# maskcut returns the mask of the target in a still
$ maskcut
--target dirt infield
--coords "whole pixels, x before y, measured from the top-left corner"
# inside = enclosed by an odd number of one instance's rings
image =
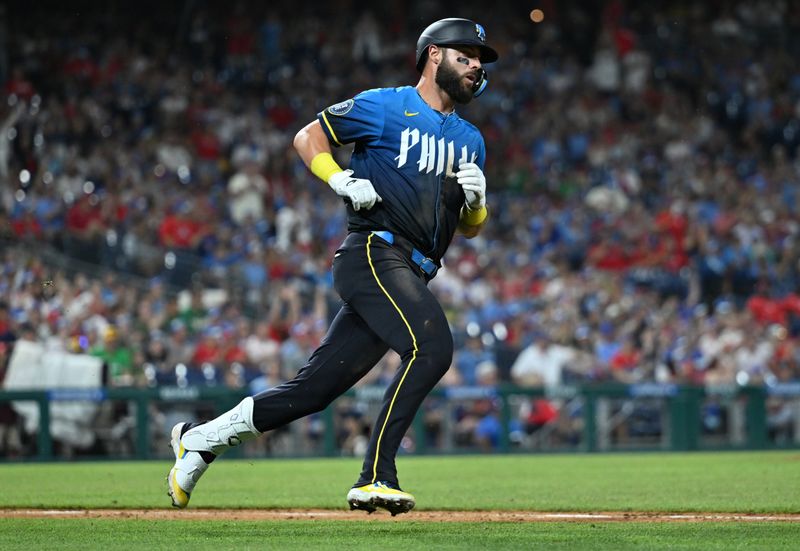
[[[217,520],[240,521],[291,520],[350,520],[432,522],[512,522],[516,523],[535,522],[800,522],[800,514],[781,514],[693,513],[612,512],[560,512],[498,511],[416,511],[395,517],[381,511],[370,515],[357,511],[331,510],[307,510],[197,509],[184,511],[169,509],[101,509],[74,510],[18,509],[0,509],[0,518],[101,518],[151,520]]]

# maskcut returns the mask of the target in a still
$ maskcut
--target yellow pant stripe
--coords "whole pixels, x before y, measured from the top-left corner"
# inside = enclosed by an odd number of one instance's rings
[[[340,141],[339,141],[326,116],[325,111],[322,111],[322,116],[325,123],[331,135],[336,143],[341,146],[342,145]]]
[[[368,261],[373,275],[378,285],[394,307],[400,316],[406,327],[412,339],[413,345],[413,349],[412,356],[408,363],[398,384],[389,406],[386,416],[378,437],[373,468],[373,476],[372,483],[377,482],[377,466],[381,441],[399,391],[410,369],[416,358],[418,350],[416,338],[408,321],[397,304],[382,284],[377,274],[371,258],[371,252],[370,247],[373,234],[369,234],[366,250]]]

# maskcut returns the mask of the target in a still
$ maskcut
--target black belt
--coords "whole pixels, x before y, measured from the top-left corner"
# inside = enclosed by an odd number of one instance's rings
[[[438,270],[438,267],[434,261],[412,246],[411,249],[411,260],[420,267],[423,272],[431,278],[435,276]],[[394,234],[388,231],[372,231],[371,233],[379,237],[383,240],[393,246],[396,240]]]

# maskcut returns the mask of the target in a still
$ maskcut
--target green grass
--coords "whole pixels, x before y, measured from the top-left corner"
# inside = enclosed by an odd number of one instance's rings
[[[419,509],[472,510],[731,512],[778,513],[800,512],[800,455],[796,452],[728,452],[720,453],[417,457],[399,458],[398,463],[403,488],[415,494]],[[166,462],[143,462],[20,464],[0,464],[0,507],[73,508],[159,508],[168,506],[164,478],[171,464]],[[250,508],[344,508],[344,496],[359,471],[360,463],[354,459],[248,460],[222,459],[211,466],[192,496],[191,507]]]
[[[784,523],[765,524],[747,523],[516,523],[452,523],[321,521],[223,521],[209,522],[187,521],[148,521],[105,519],[81,520],[77,519],[0,519],[0,547],[6,551],[40,549],[102,549],[106,551],[128,549],[187,549],[193,551],[210,551],[258,549],[371,549],[407,551],[421,549],[551,549],[576,550],[673,549],[722,550],[745,549],[795,549],[800,535],[800,525]]]
[[[130,518],[0,518],[0,549],[139,549],[243,550],[248,549],[400,549],[557,549],[582,550],[667,549],[672,550],[795,549],[800,538],[800,522],[503,522],[416,522],[413,512],[398,519],[367,517],[362,520],[149,520]],[[419,510],[458,510],[613,511],[784,513],[800,512],[800,455],[796,452],[732,452],[728,453],[403,457],[398,461],[403,486],[417,496]],[[168,508],[164,478],[172,462],[147,462],[0,464],[0,508]],[[192,508],[345,508],[344,494],[359,472],[360,462],[354,459],[250,460],[222,459],[214,464],[193,494]]]

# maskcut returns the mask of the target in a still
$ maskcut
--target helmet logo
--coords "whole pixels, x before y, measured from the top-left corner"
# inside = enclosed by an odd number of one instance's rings
[[[485,42],[486,40],[486,35],[485,30],[482,25],[478,24],[475,25],[476,32],[478,37],[481,42]]]

